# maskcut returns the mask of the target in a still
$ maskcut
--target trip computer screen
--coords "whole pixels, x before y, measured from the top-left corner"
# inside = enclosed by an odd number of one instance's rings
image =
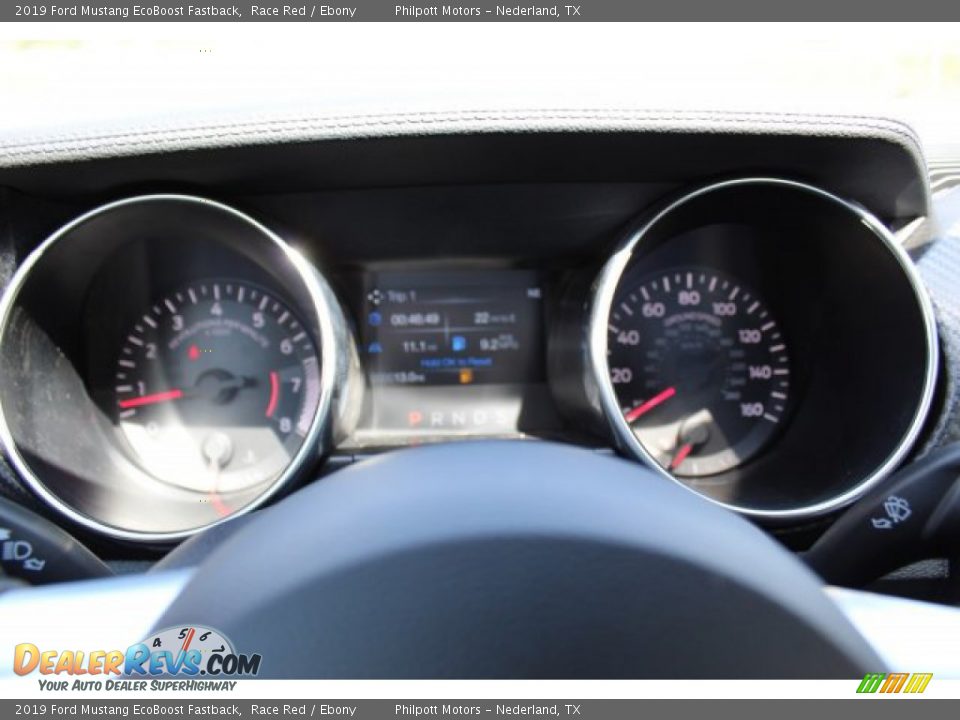
[[[364,429],[388,435],[502,435],[522,431],[523,417],[535,417],[545,395],[543,295],[539,273],[522,270],[475,270],[452,272],[372,272],[366,275],[360,337],[370,388],[368,411]]]

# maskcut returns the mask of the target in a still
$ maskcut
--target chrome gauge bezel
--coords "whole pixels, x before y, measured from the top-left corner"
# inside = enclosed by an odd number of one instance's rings
[[[634,226],[605,263],[593,285],[588,302],[588,320],[584,345],[586,376],[584,380],[590,405],[605,418],[620,449],[650,467],[653,471],[714,503],[747,516],[774,521],[809,519],[841,509],[859,498],[889,475],[905,458],[918,438],[931,407],[936,386],[939,362],[939,348],[935,318],[931,301],[912,261],[890,231],[873,215],[862,207],[815,186],[793,180],[770,177],[749,177],[712,183],[685,194],[661,207]],[[891,254],[902,270],[916,300],[923,321],[926,358],[922,390],[909,426],[891,452],[873,471],[848,484],[848,489],[823,501],[782,509],[766,509],[730,503],[706,496],[662,468],[638,439],[624,418],[610,376],[608,358],[608,321],[619,284],[635,253],[650,233],[666,218],[698,198],[717,191],[750,186],[776,187],[807,193],[846,211],[871,232]]]
[[[348,391],[338,392],[338,385],[347,385],[347,376],[354,372],[355,352],[351,354],[347,346],[351,337],[343,315],[332,290],[314,266],[275,232],[242,211],[217,201],[185,194],[151,194],[132,197],[104,204],[85,213],[58,229],[29,254],[19,267],[0,298],[0,345],[7,339],[10,321],[21,293],[33,271],[53,247],[69,238],[73,231],[94,219],[117,210],[135,205],[164,205],[184,203],[203,210],[224,215],[247,226],[278,251],[304,289],[311,305],[309,312],[315,315],[319,337],[315,337],[321,362],[319,400],[316,411],[302,444],[283,472],[255,497],[230,515],[196,527],[166,532],[129,530],[106,523],[77,510],[50,490],[30,466],[17,445],[3,403],[0,398],[0,446],[5,456],[32,492],[57,513],[94,533],[114,539],[139,543],[166,544],[178,541],[252,511],[264,504],[301,474],[311,462],[330,449],[336,415],[341,412],[342,398]]]

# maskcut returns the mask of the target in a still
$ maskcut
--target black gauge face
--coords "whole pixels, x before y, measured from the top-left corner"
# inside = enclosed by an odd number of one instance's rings
[[[756,455],[775,434],[786,413],[790,383],[788,349],[775,320],[757,295],[735,279],[702,267],[685,267],[662,271],[631,283],[628,276],[618,289],[609,318],[608,355],[611,381],[625,419],[641,444],[660,465],[677,476],[698,477],[720,473],[740,465]]]
[[[259,287],[231,280],[208,280],[182,287],[158,299],[139,316],[125,337],[116,364],[114,395],[117,423],[137,462],[151,475],[166,482],[211,495],[211,501],[220,514],[230,513],[228,493],[274,480],[285,471],[304,442],[316,414],[320,396],[320,360],[309,332],[286,305]]]

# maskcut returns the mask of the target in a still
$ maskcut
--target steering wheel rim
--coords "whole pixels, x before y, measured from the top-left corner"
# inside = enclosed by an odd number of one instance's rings
[[[852,678],[884,669],[883,662],[823,593],[821,581],[791,554],[750,523],[633,463],[585,450],[543,442],[485,441],[416,448],[385,454],[354,465],[258,513],[212,551],[155,626],[200,624],[221,629],[242,651],[262,653],[261,678]]]

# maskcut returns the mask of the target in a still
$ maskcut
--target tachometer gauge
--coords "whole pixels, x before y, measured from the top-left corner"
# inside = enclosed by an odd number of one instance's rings
[[[352,431],[363,402],[363,382],[353,338],[339,302],[320,270],[281,237],[242,211],[207,199],[181,195],[149,195],[120,200],[92,210],[55,232],[22,263],[0,301],[0,357],[6,382],[0,385],[0,447],[35,494],[68,521],[105,537],[157,545],[174,542],[255,509],[315,470],[337,442]]]
[[[608,329],[608,357],[610,376],[623,416],[640,443],[662,467],[679,476],[697,477],[721,473],[753,458],[775,434],[787,411],[790,383],[788,348],[774,317],[756,293],[733,278],[704,267],[683,267],[658,272],[631,282],[629,277],[621,284],[611,310]]]
[[[136,461],[151,475],[163,481],[210,495],[215,507],[224,502],[220,495],[276,479],[284,471],[303,443],[317,411],[320,395],[320,362],[313,339],[295,315],[281,300],[255,285],[228,280],[199,281],[166,294],[141,313],[125,337],[116,362],[114,394],[118,426]],[[220,514],[228,514],[231,508],[221,507]]]

